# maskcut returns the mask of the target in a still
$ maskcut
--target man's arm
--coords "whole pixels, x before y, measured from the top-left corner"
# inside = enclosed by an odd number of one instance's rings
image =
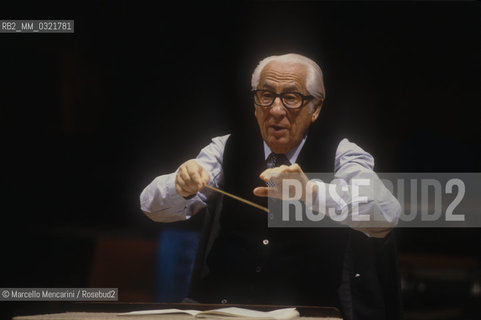
[[[352,228],[361,231],[371,237],[384,237],[389,233],[391,229],[397,225],[401,211],[401,207],[398,201],[385,186],[374,171],[374,158],[367,152],[347,139],[343,139],[339,144],[336,152],[335,163],[335,179],[330,184],[325,184],[325,191],[330,187],[335,188],[342,201],[335,199],[327,192],[325,198],[317,199],[321,208],[325,208],[333,207],[339,211],[356,206],[358,211],[357,214],[371,218],[367,221],[351,221],[351,219],[346,220],[346,224]],[[370,185],[359,187],[360,192],[358,197],[354,197],[352,181],[361,181],[363,180]],[[377,226],[374,222],[379,222]]]
[[[180,221],[188,219],[203,208],[209,205],[210,201],[218,195],[209,189],[205,188],[197,192],[202,187],[202,183],[195,183],[196,180],[208,181],[209,185],[219,187],[223,180],[222,163],[224,148],[229,135],[215,137],[209,145],[202,149],[196,159],[190,160],[181,165],[175,172],[157,177],[141,192],[140,199],[141,209],[151,220],[159,222],[171,222]],[[203,169],[209,176],[203,179],[202,173]],[[191,168],[199,168],[199,171],[194,169]]]
[[[311,210],[326,213],[333,209],[341,219],[335,221],[360,231],[371,237],[382,238],[386,236],[392,228],[396,226],[401,212],[401,207],[398,201],[384,185],[374,171],[374,160],[372,156],[355,144],[343,139],[339,144],[336,152],[335,165],[335,179],[328,183],[317,180],[309,180],[298,164],[268,169],[261,173],[260,178],[266,182],[273,178],[275,187],[271,188],[265,187],[258,187],[253,190],[254,194],[265,197],[270,196],[281,198],[289,194],[289,190],[283,190],[281,180],[285,178],[297,178],[306,191],[303,199]],[[367,182],[369,186],[359,185],[359,194],[356,196],[352,182]],[[370,220],[355,220],[360,217]]]

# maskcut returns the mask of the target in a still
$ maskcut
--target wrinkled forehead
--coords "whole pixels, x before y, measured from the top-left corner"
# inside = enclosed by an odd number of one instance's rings
[[[263,68],[260,76],[259,83],[259,87],[283,87],[281,88],[290,87],[296,89],[301,90],[305,89],[307,72],[307,68],[304,64],[295,62],[286,62],[272,61]]]

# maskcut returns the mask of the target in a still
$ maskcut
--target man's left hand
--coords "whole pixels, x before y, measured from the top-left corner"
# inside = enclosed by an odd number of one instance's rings
[[[307,177],[304,173],[299,165],[295,163],[289,166],[283,165],[279,167],[271,168],[265,170],[260,174],[259,178],[269,185],[266,187],[258,187],[253,190],[254,195],[262,197],[272,197],[280,199],[284,199],[288,197],[289,190],[283,190],[282,185],[283,187],[282,180],[285,179],[294,179],[299,181],[301,185],[302,189],[302,196],[301,200],[305,199],[305,188],[308,181],[309,181]]]

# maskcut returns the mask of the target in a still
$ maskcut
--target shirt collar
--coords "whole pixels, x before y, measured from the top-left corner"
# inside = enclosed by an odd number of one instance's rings
[[[295,163],[302,148],[306,140],[307,136],[306,134],[304,137],[298,145],[290,150],[290,151],[286,153],[286,156],[292,165]],[[267,145],[265,141],[263,141],[264,145],[264,149],[265,159],[265,161],[272,152],[268,145]]]

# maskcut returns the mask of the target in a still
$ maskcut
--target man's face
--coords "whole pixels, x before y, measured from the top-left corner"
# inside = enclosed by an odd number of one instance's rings
[[[286,109],[282,103],[280,97],[277,97],[270,108],[255,106],[255,114],[263,139],[274,153],[286,153],[300,143],[311,123],[317,119],[320,109],[320,105],[311,112],[307,101],[300,109]],[[261,73],[259,83],[257,89],[271,90],[277,93],[290,92],[298,92],[304,95],[309,95],[306,86],[307,67],[299,63],[282,63],[274,61],[266,65]]]

